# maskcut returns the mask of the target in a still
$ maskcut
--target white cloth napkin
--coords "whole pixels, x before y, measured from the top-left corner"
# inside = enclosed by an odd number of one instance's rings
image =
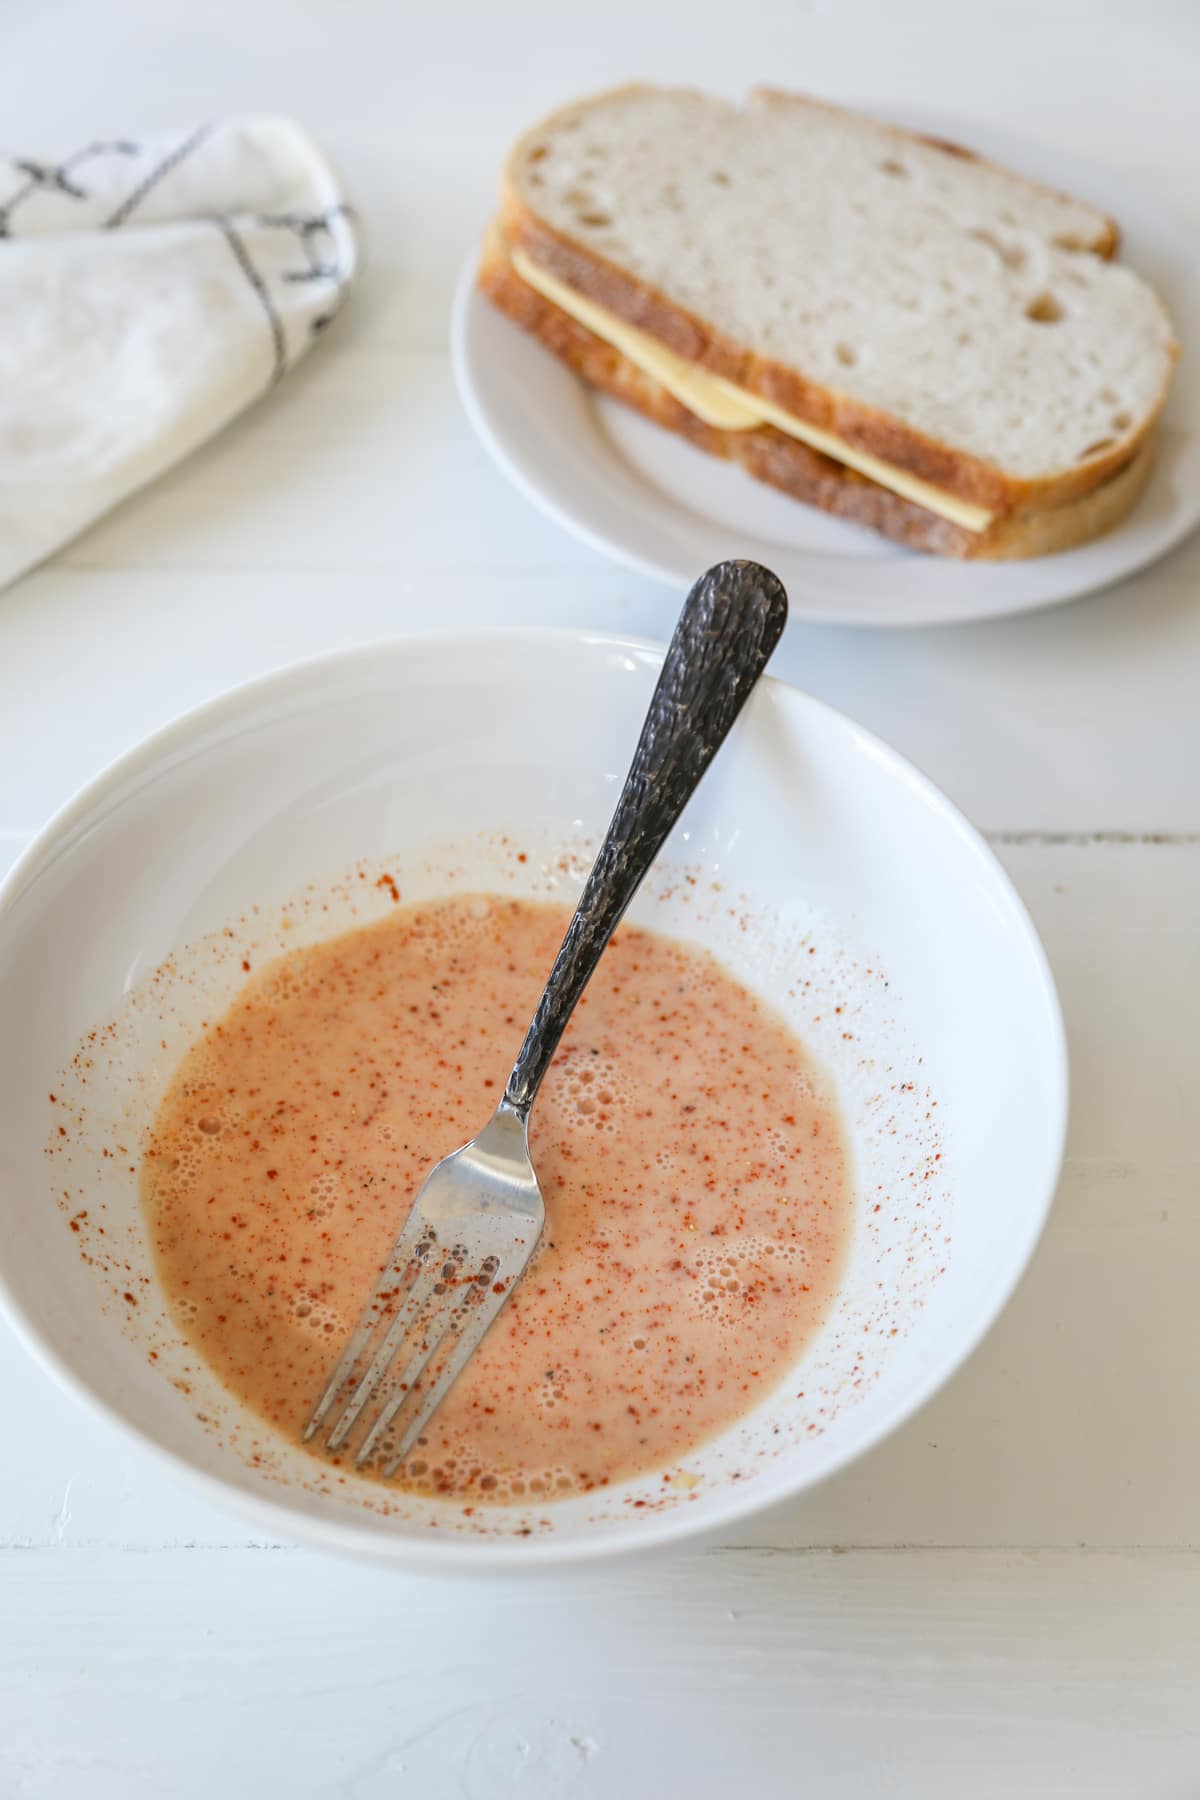
[[[356,224],[333,174],[311,141],[285,118],[227,120],[168,138],[104,140],[87,144],[57,163],[0,157],[0,586],[10,581],[130,493],[185,456],[275,383],[307,348],[343,301],[360,261]]]

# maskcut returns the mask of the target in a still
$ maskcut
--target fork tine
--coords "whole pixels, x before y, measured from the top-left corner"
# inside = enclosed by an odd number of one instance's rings
[[[304,1431],[302,1441],[308,1442],[320,1428],[383,1316],[375,1310],[379,1299],[395,1284],[402,1283],[426,1233],[414,1211],[394,1243],[389,1259],[347,1340],[343,1353]],[[437,1248],[435,1243],[423,1261]]]
[[[436,1250],[427,1255],[403,1302],[388,1328],[376,1352],[332,1431],[328,1443],[329,1451],[336,1451],[355,1424],[379,1382],[390,1366],[400,1345],[418,1323],[448,1263],[455,1260],[455,1254]]]
[[[441,1370],[423,1398],[414,1418],[405,1429],[395,1456],[384,1472],[389,1480],[408,1455],[426,1425],[461,1372],[504,1305],[507,1295],[507,1291],[498,1296],[490,1292],[476,1305],[451,1349]],[[386,1418],[388,1423],[398,1409],[398,1404],[390,1403]],[[377,1437],[383,1422],[382,1418],[371,1437]],[[408,1395],[395,1397],[400,1404]]]
[[[462,1310],[461,1306],[440,1318],[435,1334],[418,1349],[406,1367],[395,1394],[388,1400],[356,1456],[356,1463],[361,1464],[369,1459],[377,1443],[398,1411],[412,1395],[415,1387],[444,1341],[456,1325]]]

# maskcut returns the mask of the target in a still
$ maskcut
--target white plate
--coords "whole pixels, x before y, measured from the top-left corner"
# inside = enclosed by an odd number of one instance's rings
[[[1111,585],[1167,552],[1200,522],[1200,245],[1159,209],[1094,166],[986,127],[947,118],[898,113],[900,123],[970,145],[985,155],[1100,205],[1117,218],[1125,235],[1121,258],[1156,285],[1172,314],[1184,353],[1163,419],[1157,468],[1132,514],[1112,532],[1075,550],[1010,564],[974,565],[911,553],[784,496],[588,388],[488,303],[475,286],[475,256],[462,275],[452,315],[452,349],[459,392],[475,430],[501,468],[530,499],[566,529],[619,561],[683,592],[706,566],[729,556],[747,556],[776,569],[788,591],[793,618],[861,626],[920,626],[986,619],[1045,607]]]
[[[243,966],[390,908],[377,875],[390,872],[408,899],[482,888],[574,899],[640,728],[662,653],[636,641],[552,633],[497,633],[389,643],[287,670],[209,704],[156,735],[100,776],[42,833],[0,889],[0,1302],[57,1378],[209,1496],[239,1509],[265,1529],[422,1568],[511,1569],[574,1561],[720,1529],[829,1475],[899,1425],[950,1376],[998,1314],[1038,1240],[1056,1183],[1066,1118],[1066,1050],[1054,987],[1030,920],[990,850],[934,787],[868,733],[781,682],[761,686],[635,903],[635,917],[709,946],[788,1017],[833,1074],[853,1145],[861,1202],[839,1299],[789,1379],[738,1425],[685,1460],[689,1479],[665,1490],[656,1475],[531,1512],[480,1505],[469,1520],[452,1504],[393,1493],[395,1511],[381,1516],[379,1487],[357,1482],[313,1492],[314,1463],[285,1442],[252,1467],[245,1440],[265,1437],[178,1337],[157,1286],[137,1198],[136,1153],[181,1050],[239,989]],[[73,1236],[65,1213],[84,1207],[106,1238]],[[114,1253],[115,1269],[84,1265],[80,1247]],[[370,879],[343,879],[356,859],[369,859]]]

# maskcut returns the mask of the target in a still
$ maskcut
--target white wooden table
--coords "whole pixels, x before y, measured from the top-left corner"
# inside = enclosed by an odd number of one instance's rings
[[[908,635],[791,628],[777,669],[882,733],[930,773],[993,838],[1047,940],[1070,1026],[1076,1097],[1067,1168],[1044,1246],[1006,1317],[949,1390],[880,1451],[817,1493],[718,1548],[579,1580],[477,1588],[390,1577],[263,1542],[176,1489],[49,1386],[0,1326],[5,1423],[0,1461],[0,1797],[9,1800],[205,1800],[212,1793],[320,1798],[785,1797],[1195,1796],[1200,1793],[1200,1044],[1200,537],[1122,589],[1019,623]],[[175,10],[156,0],[46,0],[0,13],[0,121],[13,150],[51,152],[94,130],[180,126],[223,111],[290,110],[340,161],[371,231],[371,272],[334,332],[268,402],[187,465],[0,598],[0,861],[6,862],[81,780],[152,727],[232,683],[324,648],[450,625],[572,623],[665,636],[678,598],[611,567],[529,510],[474,444],[453,394],[444,340],[452,280],[488,209],[499,153],[521,123],[566,95],[637,73],[739,89],[758,78],[1006,123],[1140,180],[1200,231],[1194,114],[1200,15],[1182,0],[1011,0],[992,6],[765,0],[612,0],[584,11],[559,0],[395,5],[383,0],[214,0]]]

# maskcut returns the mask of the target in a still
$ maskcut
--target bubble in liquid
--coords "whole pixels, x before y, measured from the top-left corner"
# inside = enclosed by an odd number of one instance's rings
[[[309,1185],[306,1212],[309,1219],[315,1221],[328,1217],[334,1210],[340,1183],[338,1174],[334,1171],[324,1171],[313,1178]]]
[[[199,1099],[215,1094],[219,1071],[217,1059],[210,1053],[192,1052],[186,1059],[186,1072],[180,1077],[179,1088],[183,1096],[190,1099]]]
[[[334,1307],[309,1290],[301,1288],[297,1292],[291,1306],[291,1316],[294,1322],[303,1329],[326,1336],[337,1333],[345,1336],[346,1322]]]
[[[591,1046],[576,1046],[561,1054],[554,1071],[554,1093],[567,1117],[578,1126],[593,1133],[607,1135],[619,1130],[621,1105],[630,1103],[631,1095],[622,1070],[615,1061],[605,1056],[594,1054]]]
[[[544,1503],[565,1497],[578,1489],[579,1481],[572,1471],[560,1464],[529,1470],[498,1469],[447,1454],[432,1468],[427,1458],[414,1456],[405,1466],[403,1480],[407,1486],[426,1497],[461,1501],[471,1498],[488,1505],[522,1504],[532,1497]]]
[[[718,1326],[732,1326],[745,1316],[746,1307],[761,1282],[777,1282],[783,1269],[791,1267],[804,1268],[812,1258],[805,1245],[774,1241],[759,1234],[751,1234],[732,1243],[727,1240],[719,1245],[703,1245],[696,1252],[693,1260],[698,1279],[687,1294],[687,1302],[708,1321]]]
[[[799,1099],[816,1100],[822,1097],[823,1090],[821,1082],[815,1073],[810,1071],[800,1071],[793,1078],[793,1090]]]
[[[170,1159],[170,1165],[157,1192],[159,1197],[167,1202],[185,1196],[194,1186],[202,1165],[202,1154],[196,1143],[187,1143],[179,1146]]]

